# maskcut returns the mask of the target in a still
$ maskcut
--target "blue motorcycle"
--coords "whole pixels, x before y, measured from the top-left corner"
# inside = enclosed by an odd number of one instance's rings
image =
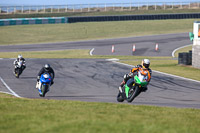
[[[41,75],[38,86],[39,95],[42,97],[45,97],[45,94],[48,92],[51,85],[52,78],[51,78],[50,74],[46,73],[45,73]]]

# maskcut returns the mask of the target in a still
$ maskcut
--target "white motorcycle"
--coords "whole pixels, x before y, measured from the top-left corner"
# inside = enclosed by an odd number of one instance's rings
[[[27,65],[23,64],[23,61],[19,61],[19,63],[18,61],[16,65],[15,63],[15,70],[14,71],[16,79],[17,78],[19,78],[19,77],[22,73],[24,69],[26,66]]]

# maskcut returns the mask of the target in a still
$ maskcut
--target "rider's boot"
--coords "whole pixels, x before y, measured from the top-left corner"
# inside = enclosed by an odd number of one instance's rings
[[[14,76],[16,73],[16,67],[13,72]]]
[[[120,85],[119,88],[119,90],[122,94],[122,91],[123,93],[122,88],[125,84],[124,80]]]
[[[39,82],[37,82],[36,85],[36,89],[40,88],[39,87]]]

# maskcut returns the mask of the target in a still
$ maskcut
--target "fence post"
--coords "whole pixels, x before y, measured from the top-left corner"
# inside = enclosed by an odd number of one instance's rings
[[[115,5],[113,3],[113,12],[115,9]]]
[[[97,11],[100,11],[99,4],[97,4]]]
[[[29,15],[31,11],[30,10],[30,6],[29,9]]]
[[[191,6],[191,3],[189,3],[189,10]]]
[[[198,9],[200,5],[198,1]]]
[[[7,15],[9,12],[9,8],[7,6]]]
[[[164,11],[166,8],[166,4],[164,2]]]
[[[58,14],[60,11],[60,6],[58,6]]]
[[[16,7],[14,7],[14,14],[16,14]]]
[[[148,10],[148,2],[147,5],[146,10]]]
[[[75,5],[73,5],[73,12],[75,12]]]
[[[38,13],[38,5],[36,8],[36,12]]]
[[[121,3],[121,9],[123,12],[123,3]]]
[[[44,5],[44,14],[46,12],[45,7]]]
[[[51,5],[51,13],[53,13],[53,7]]]
[[[21,13],[23,13],[23,7],[22,5]]]
[[[80,5],[81,11],[82,12],[83,11],[82,6],[83,5]]]
[[[130,12],[132,9],[132,3],[130,3]]]
[[[155,10],[157,10],[157,4],[155,2]]]
[[[173,2],[172,4],[172,10],[173,8]]]
[[[88,3],[88,12],[90,12],[90,5]]]
[[[106,3],[105,6],[105,11],[107,11],[106,7]]]
[[[180,8],[182,9],[182,1],[180,4]]]
[[[138,3],[138,11],[139,9],[139,1]]]
[[[67,6],[66,4],[65,12],[68,12]]]

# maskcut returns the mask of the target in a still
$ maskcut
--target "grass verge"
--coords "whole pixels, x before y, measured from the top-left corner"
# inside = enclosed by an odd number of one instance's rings
[[[0,27],[0,45],[19,44],[45,43],[52,42],[76,41],[81,40],[88,40],[101,39],[110,38],[125,37],[138,36],[151,35],[160,34],[177,33],[188,32],[192,31],[193,22],[198,19],[185,19],[181,20],[159,20],[137,21],[126,21],[104,22],[90,22],[82,23],[60,24],[56,24],[34,25],[28,25],[10,26],[6,26]]]
[[[196,133],[200,132],[199,124],[200,124],[200,109],[182,109],[165,107],[143,106],[139,106],[124,104],[102,103],[88,102],[57,100],[22,99],[16,98],[11,97],[5,94],[0,94],[0,115],[1,113],[0,122],[0,132],[5,133],[33,133],[38,132],[61,133],[66,132],[97,133],[101,132],[108,133],[119,133],[123,132],[125,133],[132,132],[147,133],[151,132],[156,133],[169,133],[167,132],[174,133]]]

